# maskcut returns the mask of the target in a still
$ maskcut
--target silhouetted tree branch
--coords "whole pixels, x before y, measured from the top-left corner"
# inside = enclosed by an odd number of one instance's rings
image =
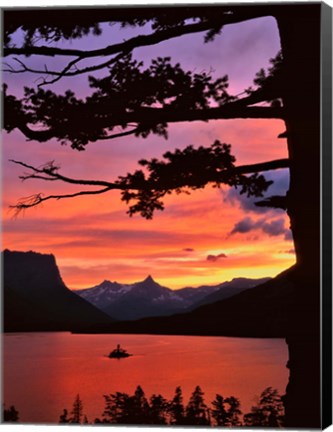
[[[59,71],[50,70],[46,67],[45,70],[38,70],[31,68],[17,58],[13,58],[22,66],[22,69],[16,69],[7,63],[7,68],[3,71],[17,74],[22,73],[29,72],[41,75],[53,75],[57,78],[48,81],[44,79],[40,86],[52,84],[58,81],[63,77],[67,77],[74,76],[103,69],[115,62],[118,58],[130,53],[136,48],[155,44],[187,34],[209,31],[206,37],[206,41],[210,40],[216,34],[220,32],[223,26],[243,21],[245,17],[226,14],[225,16],[217,18],[202,19],[200,23],[181,25],[157,31],[148,35],[142,35],[131,38],[124,42],[108,46],[101,49],[88,51],[58,48],[43,46],[35,46],[28,44],[21,48],[6,46],[3,51],[4,56],[17,55],[32,56],[30,55],[51,56],[75,56],[76,58],[69,62],[66,67]],[[80,69],[71,70],[72,67],[84,59],[95,57],[100,57],[117,54],[119,55],[100,64]]]
[[[101,63],[97,65],[90,66],[80,69],[77,68],[76,64],[82,60],[81,56],[77,58],[67,64],[67,66],[60,71],[49,70],[46,66],[44,70],[38,70],[28,67],[24,62],[17,58],[12,59],[20,64],[22,68],[20,69],[16,69],[11,65],[5,62],[4,64],[7,68],[3,69],[3,72],[8,72],[12,74],[21,74],[27,72],[42,75],[44,74],[48,76],[57,76],[52,80],[47,81],[45,78],[40,78],[44,81],[38,84],[38,87],[53,84],[58,81],[63,77],[70,77],[92,72],[108,67],[120,59],[124,56],[129,52],[125,51],[114,57],[105,62]],[[76,66],[74,70],[70,70],[74,67],[72,66]]]
[[[263,177],[256,173],[274,169],[287,168],[289,164],[287,158],[250,165],[234,166],[235,158],[230,153],[231,146],[216,141],[210,148],[200,147],[196,150],[190,145],[182,151],[178,150],[164,154],[164,160],[160,161],[156,159],[139,161],[140,165],[144,167],[146,171],[138,170],[113,182],[98,180],[75,179],[59,174],[59,167],[53,161],[39,167],[35,167],[20,161],[12,160],[10,161],[31,171],[20,176],[21,180],[35,179],[49,181],[56,181],[83,186],[99,186],[104,188],[92,191],[81,191],[74,194],[61,194],[44,196],[40,193],[20,200],[16,205],[12,206],[17,212],[36,206],[47,200],[54,199],[72,198],[76,196],[105,193],[114,190],[120,190],[122,194],[122,200],[128,203],[134,200],[135,204],[131,205],[128,212],[131,215],[138,212],[143,216],[149,219],[153,217],[153,211],[164,209],[162,198],[173,191],[180,193],[190,189],[194,190],[205,186],[210,183],[219,188],[222,183],[241,189],[241,193],[246,193],[250,196],[261,196],[271,183],[266,181]]]
[[[78,25],[73,23],[61,30],[61,24],[57,23],[50,26],[45,33],[45,22],[30,28],[34,30],[27,34],[25,46],[21,47],[11,46],[9,42],[11,33],[16,30],[18,26],[14,24],[12,28],[6,28],[5,35],[5,46],[3,50],[3,56],[17,55],[32,56],[30,55],[53,56],[75,56],[81,59],[111,55],[122,52],[129,52],[136,48],[146,46],[153,45],[174,38],[188,34],[207,31],[206,40],[210,40],[214,34],[218,34],[223,26],[238,23],[252,18],[256,18],[270,14],[269,9],[257,9],[239,10],[238,13],[231,13],[228,7],[225,8],[221,7],[217,14],[212,11],[208,11],[198,8],[200,12],[197,16],[201,22],[191,23],[186,23],[186,20],[194,18],[193,9],[188,9],[182,12],[180,8],[171,20],[168,17],[168,23],[163,23],[163,20],[156,19],[156,12],[154,11],[152,16],[148,13],[143,12],[142,18],[137,18],[130,19],[128,10],[120,13],[121,18],[117,18],[117,12],[115,9],[108,20],[107,14],[103,17],[98,18],[96,11],[93,18],[89,17],[87,26],[80,29]],[[101,29],[96,27],[98,22],[121,22],[123,26],[128,25],[142,25],[152,20],[154,21],[152,27],[158,30],[148,35],[140,35],[129,39],[121,43],[114,44],[100,49],[92,50],[87,50],[69,49],[45,46],[33,46],[33,34],[38,30],[46,37],[56,30],[55,40],[62,38],[76,38],[88,33],[90,29],[94,29],[95,34],[102,34]],[[25,26],[20,23],[24,29]]]
[[[36,167],[27,164],[23,162],[14,160],[10,160],[10,162],[20,165],[32,171],[32,174],[24,174],[19,177],[21,180],[34,179],[39,179],[55,181],[56,180],[60,180],[66,183],[81,185],[98,186],[103,186],[109,188],[119,189],[119,186],[115,183],[108,182],[104,181],[94,180],[82,180],[70,178],[59,174],[58,169],[59,171],[60,167],[55,165],[54,161],[48,162],[40,167]]]
[[[104,193],[109,191],[109,188],[105,188],[100,190],[92,191],[81,191],[76,193],[70,194],[64,194],[43,196],[43,194],[41,193],[36,194],[20,199],[16,205],[10,206],[10,208],[15,210],[15,215],[17,215],[26,209],[34,207],[41,204],[46,201],[54,199],[57,200],[67,198],[74,198],[79,196],[90,195],[95,195]]]
[[[211,22],[201,22],[199,23],[186,25],[156,32],[149,35],[140,35],[123,42],[108,46],[101,49],[91,50],[84,50],[59,48],[44,46],[29,46],[20,48],[12,47],[4,48],[3,53],[4,57],[11,55],[23,55],[28,56],[32,55],[51,56],[74,56],[81,60],[82,59],[96,57],[107,56],[119,53],[132,51],[136,48],[151,45],[157,44],[168,39],[181,36],[187,34],[204,31],[210,29],[212,26]]]
[[[74,93],[68,90],[64,95],[58,95],[49,90],[25,88],[25,97],[20,100],[8,93],[8,88],[4,84],[4,105],[5,109],[4,128],[9,132],[17,128],[29,139],[44,142],[54,138],[63,143],[70,143],[73,149],[82,150],[90,142],[129,135],[108,134],[119,125],[125,130],[130,123],[137,123],[136,136],[146,137],[151,133],[167,137],[167,123],[190,121],[206,121],[212,119],[251,118],[284,118],[284,111],[280,103],[275,103],[281,91],[281,68],[282,58],[281,53],[271,61],[272,65],[267,73],[263,70],[259,71],[254,81],[256,88],[246,90],[247,97],[239,98],[228,93],[228,75],[214,80],[211,75],[204,72],[199,74],[183,70],[179,64],[172,65],[169,57],[153,59],[149,68],[143,69],[143,63],[132,59],[132,55],[124,53],[108,62],[110,74],[102,78],[89,77],[89,83],[94,92],[83,100],[76,97]],[[270,106],[256,106],[259,102],[273,101]],[[78,62],[74,59],[64,70],[68,71]],[[32,71],[21,60],[17,59],[25,71]],[[61,111],[61,116],[55,118],[54,111]],[[50,82],[44,80],[39,87]],[[57,75],[53,82],[61,78]]]
[[[117,64],[113,72],[118,75],[122,72],[124,84],[119,90],[111,86],[115,77],[98,80],[92,80],[91,85],[99,89],[84,101],[76,98],[72,92],[67,91],[64,96],[57,95],[50,91],[26,89],[26,96],[22,101],[7,93],[7,87],[4,88],[4,106],[5,110],[4,127],[9,132],[17,127],[28,139],[44,142],[54,138],[64,143],[70,142],[73,149],[83,150],[87,143],[103,139],[110,134],[106,132],[117,126],[125,128],[131,123],[139,124],[135,135],[145,137],[152,133],[166,137],[167,123],[190,121],[205,121],[213,119],[250,118],[284,118],[283,108],[252,106],[259,102],[276,98],[273,91],[264,88],[253,92],[246,97],[237,99],[227,93],[228,81],[226,76],[215,81],[205,74],[200,75],[187,73],[176,67],[174,78],[166,82],[165,72],[170,68],[169,59],[158,59],[146,73],[138,70],[135,62],[128,65],[129,60]],[[140,73],[142,82],[127,83],[125,66]],[[55,118],[50,112],[61,109],[62,116]],[[220,106],[214,107],[210,106],[210,101],[213,97]],[[152,103],[162,105],[162,107],[151,107]],[[38,129],[33,129],[30,125],[39,125]],[[184,87],[182,92],[178,86]],[[188,90],[184,89],[185,84]]]

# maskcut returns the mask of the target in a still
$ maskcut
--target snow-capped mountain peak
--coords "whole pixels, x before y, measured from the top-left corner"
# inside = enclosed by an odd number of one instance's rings
[[[172,290],[157,283],[150,274],[144,280],[130,284],[123,284],[116,282],[112,282],[105,280],[99,285],[87,289],[76,291],[76,293],[114,318],[121,320],[127,320],[136,319],[148,316],[154,316],[169,315],[180,312],[183,312],[193,307],[197,307],[201,304],[208,303],[237,294],[244,289],[251,288],[263,282],[260,280],[254,280],[243,278],[237,278],[219,285],[213,286],[204,286],[196,288],[185,288],[177,290]]]

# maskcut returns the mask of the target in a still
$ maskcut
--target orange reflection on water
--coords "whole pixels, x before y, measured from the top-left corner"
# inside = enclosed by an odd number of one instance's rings
[[[64,408],[71,409],[74,398],[79,393],[84,405],[84,410],[90,421],[101,417],[104,407],[103,395],[118,391],[133,394],[137,386],[141,385],[147,397],[161,393],[166,399],[171,399],[177,386],[182,386],[185,405],[196,385],[200,385],[205,394],[205,400],[208,406],[218,393],[225,397],[232,396],[240,398],[242,412],[248,412],[256,397],[268,386],[276,387],[283,394],[287,381],[287,349],[283,339],[252,339],[213,337],[135,335],[72,335],[68,333],[9,334],[4,336],[4,402],[8,405],[14,404],[19,411],[22,422],[51,423],[57,422]],[[134,356],[120,360],[107,358],[107,354],[115,347],[118,342]]]

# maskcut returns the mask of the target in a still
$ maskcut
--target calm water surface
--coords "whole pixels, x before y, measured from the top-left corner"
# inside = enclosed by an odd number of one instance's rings
[[[288,372],[285,366],[287,359],[287,347],[283,339],[252,339],[217,337],[134,335],[75,335],[63,333],[16,333],[3,335],[3,400],[7,407],[14,404],[20,414],[20,421],[30,423],[57,423],[64,408],[71,410],[74,398],[79,393],[84,405],[84,411],[90,421],[101,417],[104,407],[103,395],[118,391],[133,394],[137,385],[141,385],[148,398],[154,393],[160,393],[168,399],[173,397],[176,386],[182,386],[185,404],[196,385],[200,385],[205,394],[205,400],[208,406],[218,392],[226,397],[232,395],[240,398],[243,412],[247,412],[265,387],[273,386],[283,393],[287,384]],[[124,359],[110,359],[106,356],[118,343],[135,355]]]

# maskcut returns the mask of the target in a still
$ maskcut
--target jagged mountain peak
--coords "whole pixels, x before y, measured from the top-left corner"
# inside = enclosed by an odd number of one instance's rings
[[[112,287],[121,286],[121,284],[115,281],[111,281],[106,279],[100,284],[96,286],[106,288]]]
[[[152,276],[150,275],[149,275],[141,282],[152,282],[156,283]]]
[[[141,285],[158,286],[162,286],[157,282],[155,281],[151,275],[148,275],[144,280],[137,282],[136,281],[136,285]]]
[[[105,292],[110,291],[116,291],[121,290],[125,287],[128,286],[115,281],[111,281],[106,279],[104,281],[90,288],[85,288],[77,290],[77,293],[87,291],[85,292],[97,291],[101,291]]]
[[[101,285],[110,285],[108,284],[113,283],[109,280],[105,279],[106,280],[102,281]]]
[[[166,315],[188,310],[198,304],[205,303],[206,297],[208,303],[212,301],[209,296],[217,291],[222,290],[221,296],[224,298],[237,294],[242,290],[249,288],[257,284],[258,280],[242,278],[236,278],[231,281],[214,286],[203,286],[195,288],[186,288],[177,290],[173,290],[160,284],[154,280],[152,275],[148,274],[146,278],[140,281],[128,284],[122,284],[106,280],[98,286],[92,288],[79,291],[78,294],[114,318],[122,320],[141,318],[147,316]],[[220,300],[220,294],[217,300]]]
[[[140,291],[150,295],[158,295],[162,292],[167,292],[171,291],[171,289],[163,286],[156,282],[151,275],[149,275],[143,280],[134,284],[133,285],[133,292],[138,292]]]

